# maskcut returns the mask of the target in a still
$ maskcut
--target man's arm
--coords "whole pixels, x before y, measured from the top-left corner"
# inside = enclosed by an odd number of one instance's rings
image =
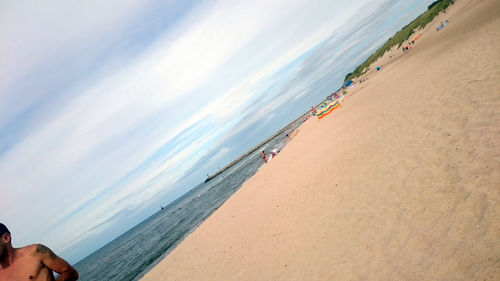
[[[53,253],[50,249],[43,245],[39,244],[36,249],[37,254],[41,256],[41,261],[47,268],[60,274],[56,281],[70,281],[78,279],[78,274],[76,270],[68,263],[64,260]]]

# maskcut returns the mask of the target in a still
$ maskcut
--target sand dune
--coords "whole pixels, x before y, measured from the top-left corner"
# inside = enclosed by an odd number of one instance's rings
[[[500,18],[500,0],[459,1],[427,27],[411,52],[391,59],[382,58],[384,65],[381,71],[369,71],[369,81],[355,87],[344,100],[343,107],[321,120],[311,119],[303,124],[295,137],[270,164],[265,166],[208,219],[147,275],[143,280],[500,280]],[[451,23],[438,33],[434,28],[444,18]]]

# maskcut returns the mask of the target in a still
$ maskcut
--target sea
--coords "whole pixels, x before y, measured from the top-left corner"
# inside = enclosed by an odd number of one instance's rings
[[[264,163],[260,156],[260,151],[264,150],[268,152],[274,148],[282,149],[287,143],[286,132],[282,132],[261,147],[206,183],[202,183],[147,219],[76,264],[75,267],[78,271],[80,276],[79,280],[87,281],[112,280],[138,280],[157,264],[188,235],[216,210],[233,194],[241,187],[243,183],[253,176]],[[297,128],[300,124],[296,124],[293,128]]]

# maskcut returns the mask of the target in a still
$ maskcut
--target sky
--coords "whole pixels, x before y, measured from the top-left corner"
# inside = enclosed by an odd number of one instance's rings
[[[9,226],[15,247],[35,243],[43,243],[71,262],[80,260],[156,212],[160,205],[166,205],[202,182],[208,174],[212,174],[306,112],[340,87],[346,74],[354,69],[396,32],[424,11],[431,1],[415,0],[355,0],[347,1],[289,0],[217,1],[166,0],[136,1],[129,0],[87,1],[20,1],[0,1],[0,221]]]

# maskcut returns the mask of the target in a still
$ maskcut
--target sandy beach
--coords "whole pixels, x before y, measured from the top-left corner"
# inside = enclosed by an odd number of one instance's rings
[[[401,49],[388,53],[370,68],[364,77],[369,79],[350,90],[341,107],[322,119],[310,118],[297,130],[297,134],[273,161],[264,166],[227,201],[141,280],[162,280],[500,280],[500,0],[458,1],[420,32],[422,36],[409,53],[403,54]],[[446,18],[450,23],[439,32],[434,28]],[[383,66],[380,71],[374,70],[377,65]]]

